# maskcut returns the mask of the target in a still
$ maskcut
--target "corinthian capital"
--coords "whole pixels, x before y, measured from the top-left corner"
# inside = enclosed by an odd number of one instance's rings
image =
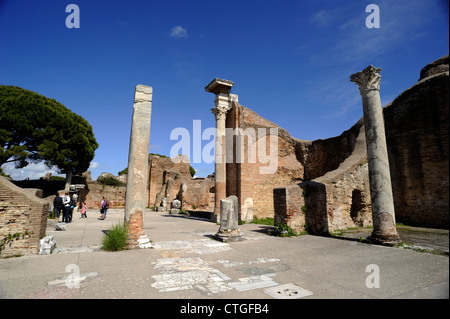
[[[215,116],[216,120],[224,120],[226,119],[226,115],[230,108],[228,107],[217,107],[217,106],[210,110],[212,111],[212,112]]]
[[[381,75],[380,74],[381,68],[375,68],[372,64],[365,69],[350,76],[350,81],[356,83],[359,87],[361,95],[362,94],[367,91],[372,90],[380,90]]]
[[[230,98],[229,94],[223,93],[218,93],[216,96],[215,103],[215,107],[211,110],[217,119],[224,119],[226,118],[226,114],[230,109],[231,107]]]

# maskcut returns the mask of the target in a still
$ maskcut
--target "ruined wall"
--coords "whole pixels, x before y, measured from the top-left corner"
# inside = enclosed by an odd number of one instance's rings
[[[338,167],[311,181],[306,181],[302,183],[276,188],[273,191],[275,223],[280,222],[286,224],[298,233],[306,230],[312,234],[324,234],[339,229],[372,225],[372,219],[370,205],[370,190],[366,152],[364,128],[361,120],[351,129],[357,137],[352,140],[352,153]],[[347,132],[343,136],[344,141],[347,137]]]
[[[175,175],[180,178],[182,177],[191,178],[189,167],[189,159],[185,156],[179,156],[174,162],[171,158],[167,158],[151,155],[150,155],[148,160],[149,164],[149,177],[147,197],[148,207],[159,206],[161,200],[164,196],[166,185],[169,179],[175,179]],[[173,177],[165,176],[165,171],[169,172],[173,172]],[[170,189],[168,193],[172,193]]]
[[[252,129],[256,132],[261,128],[265,129],[266,134],[270,134],[269,128],[277,128],[278,157],[277,170],[272,174],[262,174],[260,169],[268,167],[269,163],[261,163],[260,158],[256,155],[256,162],[251,164],[248,160],[249,153],[252,149],[257,155],[259,144],[246,137],[243,140],[243,148],[244,160],[238,163],[236,159],[236,152],[240,140],[234,135],[233,140],[233,162],[227,164],[227,196],[234,195],[238,197],[241,209],[244,213],[247,208],[245,202],[251,199],[253,203],[253,213],[256,218],[274,217],[274,206],[273,189],[278,187],[310,180],[323,175],[338,168],[353,152],[361,129],[363,127],[362,120],[339,136],[324,140],[308,141],[293,138],[286,130],[263,118],[251,110],[233,101],[232,107],[227,116],[226,127],[234,129],[238,127],[243,130]],[[266,137],[266,151],[269,155],[270,139]],[[232,161],[227,158],[228,163]]]
[[[233,152],[227,151],[227,162],[226,166],[227,182],[227,196],[236,195],[239,201],[241,217],[248,214],[260,218],[273,216],[273,208],[272,191],[274,187],[302,180],[304,172],[303,165],[298,159],[300,153],[306,148],[309,142],[294,139],[283,129],[236,102],[232,102],[232,107],[227,116],[226,127],[233,129],[239,128],[243,131],[233,136]],[[266,154],[270,155],[270,128],[275,128],[279,131],[275,137],[278,144],[277,155],[277,167],[273,173],[267,174],[263,171],[269,167],[271,163],[264,163],[258,155],[259,147],[265,141]],[[244,135],[247,129],[256,133],[254,139]],[[243,147],[242,158],[235,157],[242,142]],[[265,135],[260,135],[258,129],[264,129]],[[250,159],[254,158],[254,162]]]
[[[412,87],[402,93],[389,105],[384,108],[384,112],[387,142],[390,159],[390,164],[393,187],[395,209],[397,222],[413,225],[440,228],[449,228],[449,222],[449,123],[449,86],[448,55],[422,68],[420,80]]]
[[[126,186],[112,186],[104,185],[95,181],[87,181],[87,188],[79,191],[79,201],[86,201],[86,204],[89,209],[100,209],[101,201],[103,196],[109,200],[110,204],[110,208],[124,208],[125,204],[125,200]]]
[[[33,195],[28,191],[20,188],[12,183],[4,177],[0,176],[0,241],[8,234],[23,233],[26,231],[30,234],[22,238],[22,237],[5,246],[0,255],[2,257],[18,255],[37,255],[39,248],[39,240],[45,236],[45,230],[47,225],[47,221],[49,205],[45,200],[40,199]]]
[[[449,228],[449,187],[448,134],[449,112],[449,87],[448,56],[431,63],[422,69],[419,82],[401,94],[390,104],[383,108],[396,216],[396,221],[410,225],[443,228]],[[368,178],[363,120],[362,118],[352,128],[336,138],[313,141],[306,153],[304,182],[274,189],[273,193],[275,221],[286,223],[298,232],[304,230],[306,225],[311,233],[322,234],[334,229],[371,225],[370,191]]]

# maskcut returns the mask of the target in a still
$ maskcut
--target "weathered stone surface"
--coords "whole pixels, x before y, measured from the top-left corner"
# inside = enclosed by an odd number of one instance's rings
[[[135,246],[138,238],[144,235],[142,227],[142,213],[146,206],[146,197],[148,177],[148,154],[150,134],[152,99],[152,88],[144,85],[138,85],[135,89],[135,97],[134,101],[129,152],[128,161],[127,186],[125,208],[125,221],[128,222],[130,237],[130,242],[129,246]]]
[[[223,81],[218,81],[215,78],[205,89],[209,92],[216,94],[215,107],[211,110],[215,117],[216,121],[215,150],[215,203],[214,212],[212,216],[213,221],[216,221],[220,219],[220,200],[226,197],[226,142],[225,121],[227,112],[231,109],[231,104],[229,92],[234,84],[230,81],[225,82]],[[219,88],[225,87],[225,93],[222,89],[216,90],[212,90],[213,85]]]
[[[23,235],[7,244],[0,252],[2,257],[18,255],[36,255],[39,251],[39,241],[45,234],[49,209],[49,203],[42,199],[38,198],[25,190],[11,183],[7,178],[0,176],[0,238],[9,234],[19,233]]]
[[[440,58],[432,62],[427,65],[421,70],[420,75],[419,81],[431,76],[446,72],[449,72],[449,55]]]
[[[239,211],[238,198],[235,196],[230,196],[220,201],[220,226],[218,231],[214,237],[216,239],[223,242],[238,241],[243,240],[242,235],[238,228],[238,221]]]
[[[56,246],[56,241],[54,240],[54,236],[46,236],[39,241],[39,255],[48,255],[52,253]]]
[[[174,199],[171,203],[171,208],[180,209],[181,207],[181,201],[177,199]]]
[[[244,201],[244,202],[240,211],[240,219],[245,222],[248,223],[252,222],[254,217],[253,214],[253,199],[251,198],[246,198]]]
[[[58,223],[54,226],[55,230],[60,231],[65,231],[66,229],[66,223]]]
[[[389,161],[386,142],[384,122],[379,90],[380,84],[380,69],[371,65],[360,72],[353,74],[350,78],[352,82],[356,83],[359,87],[363,103],[364,123],[365,129],[370,186],[371,202],[374,228],[372,238],[383,241],[394,241],[399,239],[395,226],[395,215],[393,195],[392,191],[390,174]],[[389,219],[385,216],[390,215]]]

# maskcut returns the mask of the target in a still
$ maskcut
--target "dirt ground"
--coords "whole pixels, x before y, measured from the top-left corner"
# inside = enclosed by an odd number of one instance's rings
[[[448,256],[449,252],[449,230],[417,227],[398,225],[397,227],[397,231],[400,237],[400,241],[398,247],[420,251],[446,255]],[[371,235],[372,229],[370,228],[364,228],[366,229],[346,230],[333,231],[332,236],[338,238],[357,240],[364,239]]]

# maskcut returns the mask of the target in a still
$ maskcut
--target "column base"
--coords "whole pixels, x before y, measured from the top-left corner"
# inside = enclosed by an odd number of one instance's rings
[[[367,238],[368,241],[374,244],[388,246],[392,247],[399,243],[400,238],[398,234],[397,233],[385,234],[381,234],[377,232],[373,232],[372,235]]]
[[[245,240],[246,239],[242,237],[242,232],[241,234],[239,230],[236,230],[232,231],[220,231],[216,233],[213,237],[216,240],[227,243],[228,242],[236,242]]]
[[[143,229],[143,216],[142,211],[138,210],[131,214],[129,218],[128,225],[128,233],[129,237],[126,245],[127,249],[144,248],[151,248],[151,244],[148,238]]]

